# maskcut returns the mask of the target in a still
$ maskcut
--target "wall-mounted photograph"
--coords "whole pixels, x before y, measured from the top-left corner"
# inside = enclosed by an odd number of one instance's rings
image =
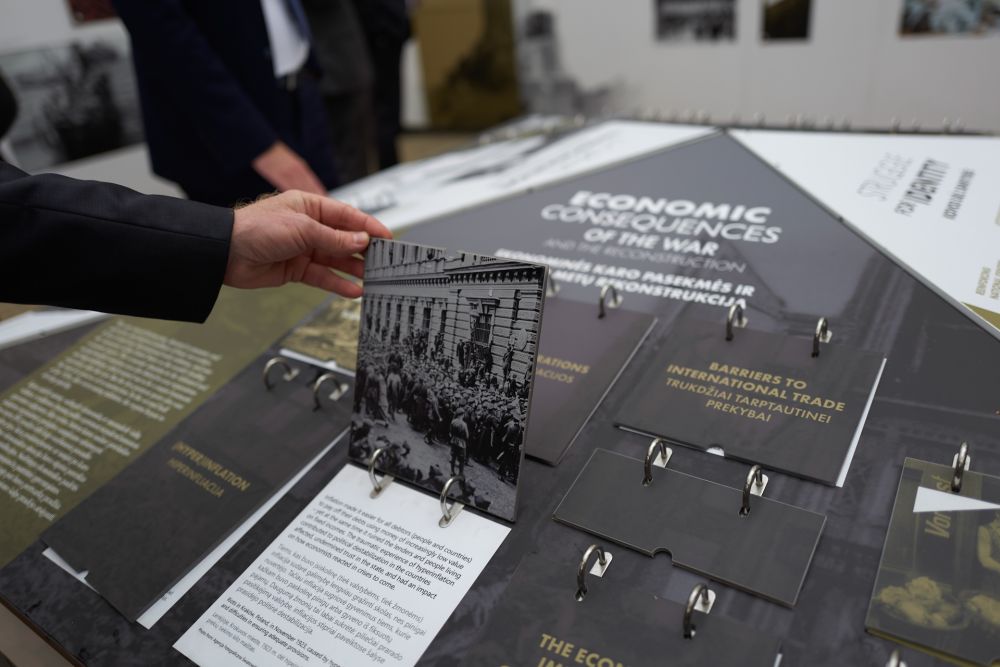
[[[19,113],[8,136],[14,159],[22,169],[33,171],[76,160],[140,142],[143,137],[137,90],[127,40],[124,36],[117,39],[106,37],[0,55],[0,71],[12,89],[17,101]]]
[[[900,34],[905,35],[1000,35],[1000,0],[904,0],[900,26]]]
[[[715,41],[735,39],[735,0],[654,0],[656,36],[659,41]]]
[[[812,0],[762,0],[763,14],[763,37],[765,41],[788,40],[805,40],[809,38],[810,21]]]
[[[620,86],[611,81],[589,86],[581,84],[579,74],[568,70],[562,59],[562,45],[560,39],[560,17],[565,18],[565,11],[561,13],[553,10],[532,10],[524,16],[518,29],[517,47],[520,85],[523,99],[529,111],[542,114],[587,115],[599,115],[613,106],[614,98],[621,94]]]

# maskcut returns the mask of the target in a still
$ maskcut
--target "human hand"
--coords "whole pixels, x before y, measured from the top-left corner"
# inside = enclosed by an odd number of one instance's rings
[[[279,140],[251,162],[253,169],[262,177],[280,191],[284,191],[296,189],[312,193],[323,195],[327,194],[327,189],[310,167],[307,162],[284,143]]]
[[[262,199],[234,211],[234,222],[228,263],[224,279],[226,285],[242,288],[274,287],[290,282],[300,282],[351,298],[359,297],[363,293],[360,285],[334,273],[333,269],[359,278],[363,277],[364,261],[356,256],[367,248],[370,237],[392,238],[391,232],[375,218],[341,202],[326,197],[294,190]]]

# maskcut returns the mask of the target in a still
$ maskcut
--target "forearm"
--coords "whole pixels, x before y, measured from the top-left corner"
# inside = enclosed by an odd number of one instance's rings
[[[0,162],[0,301],[32,303],[99,310],[113,313],[202,322],[211,311],[226,272],[233,218],[230,210],[174,198],[144,195],[119,186],[48,175],[31,176]]]

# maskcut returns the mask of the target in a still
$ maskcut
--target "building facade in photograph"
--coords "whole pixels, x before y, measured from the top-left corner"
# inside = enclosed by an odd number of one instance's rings
[[[441,250],[422,246],[373,242],[367,253],[363,320],[364,330],[386,343],[401,344],[409,336],[424,340],[418,346],[426,356],[451,360],[454,373],[468,366],[483,364],[496,386],[505,387],[513,380],[519,388],[530,380],[540,324],[544,268],[540,266],[526,268],[524,264],[467,253],[458,253],[448,258]]]
[[[374,239],[366,254],[365,280],[349,456],[358,463],[373,463],[388,474],[440,494],[450,479],[459,482],[451,497],[507,520],[515,519],[517,492],[541,321],[545,271],[542,266],[464,253],[449,255],[439,248]]]

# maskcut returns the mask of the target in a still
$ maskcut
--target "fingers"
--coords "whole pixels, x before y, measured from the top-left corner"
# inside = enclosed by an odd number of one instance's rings
[[[336,293],[347,298],[356,298],[361,296],[363,291],[361,286],[334,273],[330,269],[315,263],[311,263],[306,268],[301,279],[302,283],[328,291]]]
[[[313,262],[342,272],[360,279],[364,277],[364,269],[365,265],[364,260],[351,256],[346,257],[329,255],[314,254],[313,258]]]
[[[346,257],[362,252],[367,248],[370,238],[366,231],[346,231],[325,226],[310,220],[307,225],[306,238],[311,247],[309,254],[314,257],[323,257],[331,260],[335,258]]]
[[[296,189],[319,195],[326,195],[327,191],[318,177],[306,161],[283,142],[278,141],[252,161],[252,168],[266,180],[280,190],[284,191]]]
[[[392,232],[374,217],[344,203],[325,196],[317,196],[307,193],[302,193],[302,201],[306,214],[326,226],[339,229],[354,231],[366,231],[371,237],[392,238]]]

